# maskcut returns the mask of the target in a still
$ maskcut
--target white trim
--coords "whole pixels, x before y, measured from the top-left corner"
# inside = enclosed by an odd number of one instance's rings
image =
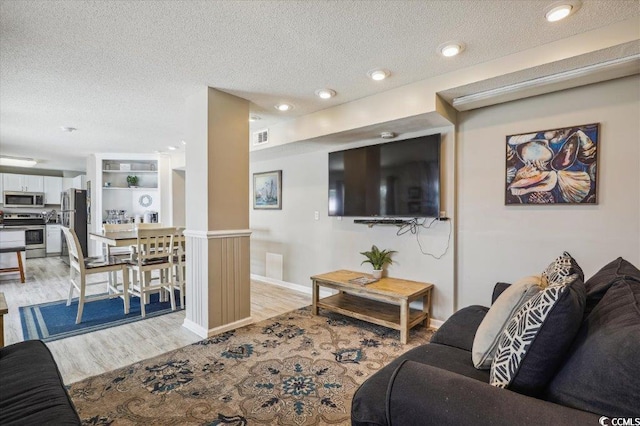
[[[250,324],[254,322],[252,317],[247,317],[247,318],[217,327],[208,330],[196,323],[190,320],[185,318],[183,323],[183,327],[203,338],[207,338],[221,333],[245,326]]]
[[[429,324],[430,328],[436,329],[436,330],[440,328],[444,322],[444,321],[431,318]]]
[[[203,327],[196,323],[186,318],[185,318],[182,325],[184,327],[190,331],[203,338],[209,337],[207,335],[207,330]]]
[[[189,230],[185,230],[183,233],[184,236],[204,239],[204,238],[209,239],[220,238],[241,237],[250,236],[252,232],[250,229],[244,229],[242,230],[221,230],[207,231]]]
[[[258,281],[268,284],[279,286],[310,295],[312,295],[312,288],[298,284],[288,282],[254,274],[250,274],[250,279]],[[320,297],[327,297],[335,294],[332,290],[320,289]]]

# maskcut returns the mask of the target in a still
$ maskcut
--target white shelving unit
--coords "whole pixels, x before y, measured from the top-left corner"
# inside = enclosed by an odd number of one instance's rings
[[[158,168],[158,160],[102,159],[100,164],[102,177],[102,201],[101,222],[106,220],[106,210],[126,210],[129,217],[142,216],[147,211],[160,211],[160,200]],[[139,179],[136,186],[130,186],[127,182],[127,176],[135,176]]]

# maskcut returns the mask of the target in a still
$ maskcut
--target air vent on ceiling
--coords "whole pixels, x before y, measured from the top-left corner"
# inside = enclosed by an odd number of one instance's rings
[[[253,145],[260,145],[268,143],[268,129],[264,129],[253,133]]]

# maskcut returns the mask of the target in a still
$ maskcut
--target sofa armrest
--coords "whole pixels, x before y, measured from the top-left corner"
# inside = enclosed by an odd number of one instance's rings
[[[492,305],[496,300],[511,284],[509,283],[498,282],[494,287],[491,303]]]
[[[487,307],[476,305],[472,305],[459,310],[445,321],[431,338],[431,343],[436,343],[459,348],[471,352],[476,331],[488,311]]]
[[[396,369],[389,384],[386,401],[387,420],[389,424],[406,426],[431,424],[438,425],[460,425],[464,424],[483,425],[529,425],[551,424],[574,425],[598,425],[599,415],[559,405],[492,386],[486,383],[438,368],[412,361],[405,361]]]

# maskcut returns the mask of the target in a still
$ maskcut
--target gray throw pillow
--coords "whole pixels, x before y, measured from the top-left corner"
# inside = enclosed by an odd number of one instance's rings
[[[542,289],[541,282],[541,275],[524,277],[507,288],[495,301],[482,321],[476,332],[472,348],[472,358],[475,368],[480,369],[490,369],[494,357],[497,349],[500,337],[508,321],[512,318],[519,308]]]

